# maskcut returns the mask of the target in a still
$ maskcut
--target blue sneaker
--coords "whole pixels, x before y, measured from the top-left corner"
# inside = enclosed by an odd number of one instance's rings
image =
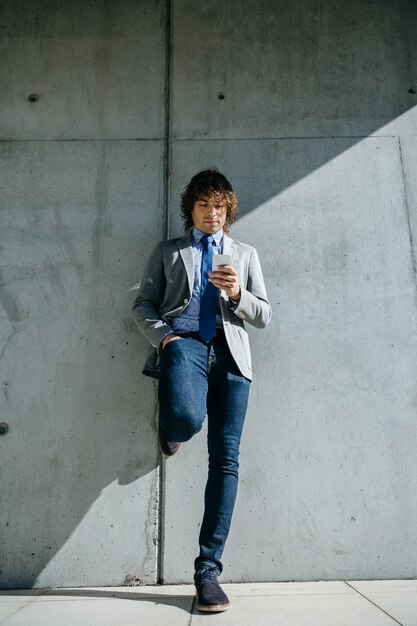
[[[227,596],[221,588],[218,582],[216,570],[213,568],[207,568],[194,574],[194,580],[196,588],[196,594],[197,600],[196,609],[200,611],[209,612],[218,612],[227,610],[230,606],[230,602]]]

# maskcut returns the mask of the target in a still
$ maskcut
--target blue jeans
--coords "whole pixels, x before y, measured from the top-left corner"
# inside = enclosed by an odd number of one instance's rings
[[[221,558],[229,532],[238,487],[239,447],[249,398],[250,380],[241,375],[224,338],[211,340],[208,344],[193,338],[183,338],[170,341],[162,350],[160,360],[160,374],[158,390],[159,406],[159,428],[167,441],[185,442],[201,430],[207,412],[208,422],[208,475],[204,499],[204,514],[199,536],[200,552],[194,563],[196,572],[208,567],[216,568],[219,576],[223,570]]]

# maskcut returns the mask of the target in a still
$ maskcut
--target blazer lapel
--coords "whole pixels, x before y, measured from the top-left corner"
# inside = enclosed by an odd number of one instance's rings
[[[194,261],[192,243],[192,237],[191,233],[181,237],[177,243],[179,250],[181,256],[184,264],[187,275],[189,288],[190,297],[193,291],[194,279]]]
[[[186,270],[188,281],[190,297],[193,291],[194,281],[194,260],[192,242],[192,236],[190,232],[177,241],[177,245]],[[233,259],[236,246],[235,240],[234,240],[225,233],[223,235],[223,254],[229,254],[231,258],[231,265],[233,265]],[[228,295],[224,290],[220,290],[220,296],[226,301],[228,301]]]

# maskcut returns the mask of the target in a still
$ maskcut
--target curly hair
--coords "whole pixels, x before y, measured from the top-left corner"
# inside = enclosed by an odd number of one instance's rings
[[[238,211],[238,201],[236,193],[233,189],[231,184],[225,176],[219,172],[218,168],[213,166],[198,173],[192,177],[190,181],[181,194],[181,216],[184,223],[184,229],[187,233],[193,226],[192,212],[195,202],[202,196],[208,196],[209,198],[224,199],[227,205],[226,216],[226,220],[223,229],[228,234],[231,225],[236,219]]]

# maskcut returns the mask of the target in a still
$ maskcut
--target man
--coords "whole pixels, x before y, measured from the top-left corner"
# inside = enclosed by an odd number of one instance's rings
[[[224,611],[231,605],[217,579],[223,569],[221,558],[229,531],[238,487],[239,447],[247,407],[252,376],[250,346],[243,320],[258,328],[264,328],[272,317],[257,252],[252,246],[234,240],[227,234],[237,214],[238,204],[236,194],[227,178],[214,167],[195,174],[181,195],[181,210],[186,236],[160,242],[151,253],[132,311],[135,321],[151,345],[143,371],[147,375],[158,378],[159,420],[159,442],[164,455],[173,456],[184,442],[200,431],[207,412],[209,468],[204,500],[205,508],[199,539],[200,552],[194,563],[198,611]],[[211,272],[212,260],[218,254],[230,255],[230,261]]]

